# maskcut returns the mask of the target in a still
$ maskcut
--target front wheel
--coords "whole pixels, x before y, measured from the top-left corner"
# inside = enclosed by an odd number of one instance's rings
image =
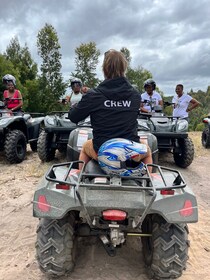
[[[186,138],[177,140],[178,147],[175,148],[173,152],[173,154],[174,160],[177,166],[184,168],[188,167],[192,162],[194,158],[194,145],[192,141],[189,137]]]
[[[48,162],[54,159],[55,157],[55,153],[56,149],[54,148],[52,148],[52,142],[53,134],[48,133],[43,130],[40,134],[38,139],[37,146],[37,152],[39,157],[41,161],[46,162]]]
[[[204,148],[210,148],[210,129],[208,126],[207,129],[206,127],[202,133],[201,140],[201,141]]]
[[[150,268],[149,270],[153,279],[174,279],[180,277],[182,273],[186,268],[186,264],[188,259],[188,249],[189,245],[188,236],[188,230],[186,224],[171,224],[166,222],[165,220],[158,216],[151,216],[153,215],[147,217],[144,221],[143,226],[143,232],[152,234],[152,237],[142,237],[143,253],[144,260],[146,265]]]
[[[23,132],[19,130],[13,130],[9,132],[8,132],[6,136],[4,147],[5,153],[5,155],[8,161],[13,164],[14,163],[19,163],[23,161],[26,155],[26,151],[27,141],[25,136]]]
[[[37,260],[41,270],[49,276],[55,277],[64,275],[69,272],[73,271],[75,264],[76,241],[74,233],[75,217],[73,213],[61,219],[57,220],[53,220],[44,218],[40,220],[37,231],[37,239],[35,247],[36,247],[36,254]]]

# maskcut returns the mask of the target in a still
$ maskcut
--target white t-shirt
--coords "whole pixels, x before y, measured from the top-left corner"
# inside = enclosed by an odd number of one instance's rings
[[[145,91],[142,95],[141,93],[141,101],[144,102],[145,100],[150,101],[151,101],[151,106],[147,104],[144,104],[143,108],[145,108],[145,109],[149,111],[147,112],[151,112],[151,107],[158,105],[159,105],[159,101],[163,100],[162,99],[161,95],[158,92],[154,91],[153,90],[153,94],[151,96],[146,92]],[[152,111],[154,111],[153,109]]]
[[[174,117],[187,118],[188,116],[188,112],[186,112],[187,109],[192,98],[191,96],[187,94],[183,94],[180,98],[178,96],[174,96],[172,100],[172,103],[175,103],[174,107],[173,114]]]

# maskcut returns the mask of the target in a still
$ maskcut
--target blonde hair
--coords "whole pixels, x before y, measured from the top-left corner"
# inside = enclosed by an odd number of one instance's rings
[[[110,79],[125,76],[125,73],[127,69],[128,63],[123,53],[115,50],[111,49],[104,54],[104,57],[103,66],[102,66],[105,78]]]

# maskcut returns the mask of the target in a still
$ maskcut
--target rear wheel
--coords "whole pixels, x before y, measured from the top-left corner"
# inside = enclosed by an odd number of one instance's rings
[[[23,161],[26,155],[26,151],[27,141],[25,136],[23,132],[19,130],[13,130],[9,132],[8,132],[6,136],[4,147],[5,155],[7,159],[10,163],[19,163]]]
[[[173,152],[173,154],[174,160],[177,166],[184,168],[188,167],[192,162],[194,157],[194,145],[192,141],[189,137],[186,138],[177,140],[178,144],[178,147],[175,148]]]
[[[142,237],[143,255],[145,263],[149,268],[149,270],[153,279],[174,279],[180,277],[182,273],[186,268],[186,263],[188,259],[188,249],[189,245],[188,236],[188,230],[186,224],[171,224],[166,222],[165,220],[158,216],[148,216],[145,220],[143,224],[143,232],[152,234],[152,237]]]
[[[74,233],[75,219],[74,213],[64,217],[64,218],[57,220],[46,219],[46,218],[40,220],[37,231],[36,252],[36,256],[41,270],[49,276],[60,276],[64,275],[69,272],[71,272],[74,268],[75,263],[76,241]]]
[[[44,131],[42,131],[39,136],[37,144],[37,149],[38,155],[41,161],[46,162],[53,160],[55,157],[55,153],[56,149],[54,148],[52,148],[52,142],[53,134],[48,133]]]
[[[202,133],[201,141],[204,148],[210,148],[210,129],[208,126]]]

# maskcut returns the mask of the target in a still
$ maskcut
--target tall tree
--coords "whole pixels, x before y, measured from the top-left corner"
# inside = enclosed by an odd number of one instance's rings
[[[6,58],[12,62],[16,70],[17,69],[19,73],[19,78],[22,85],[26,85],[25,84],[27,80],[32,80],[36,78],[38,70],[37,65],[33,60],[26,43],[24,47],[21,47],[19,41],[17,37],[13,37],[15,38],[11,39],[10,43],[6,49],[6,53],[5,54]]]
[[[41,57],[43,61],[40,68],[41,70],[40,82],[41,88],[41,102],[42,106],[41,111],[45,112],[53,110],[56,110],[59,98],[64,94],[67,86],[63,81],[63,78],[61,72],[61,68],[62,66],[60,61],[62,56],[59,50],[61,48],[59,43],[58,36],[56,31],[52,25],[46,23],[44,27],[38,32],[37,41],[38,53]]]
[[[130,52],[126,47],[122,47],[120,51],[124,54],[128,62],[128,66],[126,76],[130,82],[131,84],[135,85],[138,90],[142,93],[144,91],[144,87],[143,87],[145,79],[152,78],[152,73],[140,66],[133,68],[131,66],[131,62],[132,58]]]
[[[130,54],[130,52],[126,47],[122,47],[120,51],[123,53],[126,58],[128,62],[128,67],[130,67],[130,63],[132,58]]]
[[[98,62],[100,52],[96,47],[96,46],[95,42],[91,42],[86,44],[81,44],[80,46],[75,49],[76,59],[75,57],[76,71],[71,73],[72,76],[80,78],[84,84],[90,87],[94,87],[98,84],[100,80],[97,78],[96,69]]]
[[[144,81],[150,78],[152,78],[152,73],[147,70],[143,68],[140,66],[139,66],[135,68],[128,67],[127,74],[126,72],[126,76],[130,82],[132,84],[136,86],[140,92],[140,93],[144,92]]]

